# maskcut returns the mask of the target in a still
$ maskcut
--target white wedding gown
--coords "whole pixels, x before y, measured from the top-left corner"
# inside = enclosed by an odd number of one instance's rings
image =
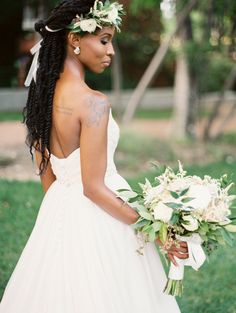
[[[66,158],[60,159],[52,155],[51,160],[52,167],[57,179],[51,186],[43,199],[34,228],[5,290],[0,307],[0,313],[176,313],[181,312],[174,297],[163,294],[166,277],[154,244],[147,244],[144,251],[144,256],[137,254],[136,249],[140,246],[131,227],[115,219],[83,195],[80,167],[80,152],[79,147]],[[115,192],[121,188],[129,188],[128,184],[117,172],[113,159],[114,154],[119,138],[119,129],[110,112],[108,127],[108,164],[105,179],[106,185]]]

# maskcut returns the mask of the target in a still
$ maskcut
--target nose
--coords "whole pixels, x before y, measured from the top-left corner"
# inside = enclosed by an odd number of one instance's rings
[[[112,43],[111,42],[108,46],[107,55],[111,56],[111,57],[115,55],[115,53],[114,48]]]

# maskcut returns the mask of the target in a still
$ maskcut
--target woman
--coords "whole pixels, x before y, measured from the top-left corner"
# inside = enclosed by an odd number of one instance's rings
[[[47,20],[36,24],[35,28],[44,38],[35,49],[35,58],[27,81],[30,85],[29,94],[25,112],[25,119],[28,130],[28,145],[34,150],[45,195],[34,228],[8,284],[0,306],[0,313],[135,313],[180,312],[174,297],[162,294],[166,278],[154,244],[149,244],[145,247],[143,256],[138,255],[136,251],[139,245],[130,224],[134,223],[138,217],[136,211],[125,203],[115,194],[119,188],[129,188],[128,184],[117,172],[113,159],[119,136],[119,129],[112,116],[110,104],[106,96],[88,87],[85,82],[85,70],[88,69],[96,73],[102,73],[109,65],[114,54],[112,39],[121,22],[122,6],[116,3],[104,5],[96,0],[71,0],[63,2],[54,9]],[[180,248],[171,247],[168,254],[174,263],[174,257],[187,258],[186,244],[182,243]]]

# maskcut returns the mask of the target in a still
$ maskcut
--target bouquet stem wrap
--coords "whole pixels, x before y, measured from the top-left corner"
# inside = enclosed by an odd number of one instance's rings
[[[167,283],[165,287],[165,292],[172,295],[177,296],[182,296],[183,286],[182,282],[184,275],[184,266],[191,266],[194,270],[198,270],[204,262],[206,258],[205,254],[201,246],[202,240],[198,233],[188,237],[177,236],[179,240],[187,242],[189,257],[188,259],[180,259],[176,258],[176,262],[179,264],[176,266],[171,262]]]

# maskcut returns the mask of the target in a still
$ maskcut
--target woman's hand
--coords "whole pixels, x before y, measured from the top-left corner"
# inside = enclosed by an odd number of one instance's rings
[[[178,266],[177,261],[176,263],[175,257],[179,258],[180,259],[186,259],[189,257],[188,252],[188,247],[186,242],[182,241],[178,242],[178,244],[174,243],[171,246],[163,245],[162,241],[158,238],[157,237],[156,241],[162,248],[166,252],[169,259],[175,266]]]

